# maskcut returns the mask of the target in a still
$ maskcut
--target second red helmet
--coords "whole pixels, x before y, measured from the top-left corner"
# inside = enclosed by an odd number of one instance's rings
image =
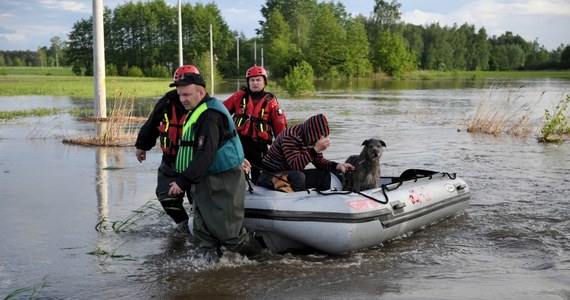
[[[250,77],[259,76],[263,76],[265,80],[265,83],[267,83],[267,72],[263,67],[259,66],[255,66],[250,68],[249,68],[246,73],[246,80]]]
[[[184,74],[189,73],[193,73],[200,74],[199,70],[194,66],[192,65],[183,65],[179,67],[178,67],[174,73],[173,77],[173,81],[175,82],[179,80],[182,76]]]

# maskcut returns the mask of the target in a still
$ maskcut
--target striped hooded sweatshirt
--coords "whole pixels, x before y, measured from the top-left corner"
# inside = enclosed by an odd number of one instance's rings
[[[302,171],[310,162],[318,169],[329,171],[335,171],[337,163],[324,158],[322,153],[318,153],[314,150],[314,146],[320,138],[329,135],[329,129],[326,117],[322,113],[311,117],[303,123],[288,128],[278,135],[265,156],[262,162],[265,169],[270,172],[290,170]]]

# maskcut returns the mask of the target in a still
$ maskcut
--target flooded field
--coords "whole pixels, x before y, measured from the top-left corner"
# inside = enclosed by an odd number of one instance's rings
[[[24,289],[14,298],[70,299],[453,299],[570,299],[570,144],[541,144],[533,137],[523,139],[470,133],[460,130],[488,91],[481,85],[445,82],[428,86],[419,82],[396,88],[384,87],[347,91],[321,86],[318,96],[308,99],[279,98],[291,125],[317,113],[326,114],[331,127],[332,146],[324,153],[327,158],[340,161],[360,151],[362,140],[379,137],[387,143],[381,162],[384,175],[397,175],[410,168],[455,172],[469,183],[472,195],[469,208],[465,212],[382,245],[342,256],[278,254],[267,254],[262,261],[250,261],[239,256],[225,255],[220,264],[211,266],[194,255],[191,240],[177,233],[169,218],[161,211],[154,194],[157,167],[160,161],[160,149],[153,149],[142,165],[136,160],[133,147],[99,148],[62,144],[63,137],[92,136],[96,125],[78,120],[65,113],[41,118],[24,118],[0,122],[0,297]],[[515,105],[528,103],[537,119],[570,90],[570,80],[516,80],[511,84],[522,91]],[[67,109],[91,106],[90,102],[66,98],[22,97],[0,97],[0,111],[23,110],[41,107]],[[143,99],[137,105],[148,108],[157,99]],[[136,224],[121,223],[140,217]],[[500,90],[495,101],[504,101]],[[215,96],[224,100],[229,92]]]

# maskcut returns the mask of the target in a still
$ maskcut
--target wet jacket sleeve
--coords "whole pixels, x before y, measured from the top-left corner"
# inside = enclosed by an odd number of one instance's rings
[[[162,120],[167,100],[166,96],[164,96],[156,103],[153,110],[146,121],[141,127],[139,131],[135,144],[135,148],[147,151],[154,147],[159,136],[159,127]]]
[[[228,127],[227,118],[219,112],[209,109],[204,112],[198,119],[196,125],[196,145],[194,145],[193,158],[188,167],[176,181],[177,185],[184,190],[188,190],[192,184],[200,182],[201,178],[205,176],[209,167],[214,160],[217,151],[224,136],[224,133],[228,131]]]
[[[279,104],[275,98],[273,98],[270,103],[269,101],[270,111],[270,117],[271,127],[273,128],[273,132],[275,137],[279,135],[283,130],[285,130],[287,125],[285,113],[283,111],[280,107]]]

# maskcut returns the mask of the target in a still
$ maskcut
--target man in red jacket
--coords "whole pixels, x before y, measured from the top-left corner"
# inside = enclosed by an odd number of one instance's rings
[[[245,157],[253,166],[251,169],[251,179],[255,184],[260,174],[261,162],[274,138],[286,128],[286,118],[276,98],[270,93],[264,91],[267,84],[267,72],[262,66],[255,66],[248,69],[246,73],[247,86],[242,88],[227,99],[224,103],[225,106],[233,117],[239,137],[244,149]]]

